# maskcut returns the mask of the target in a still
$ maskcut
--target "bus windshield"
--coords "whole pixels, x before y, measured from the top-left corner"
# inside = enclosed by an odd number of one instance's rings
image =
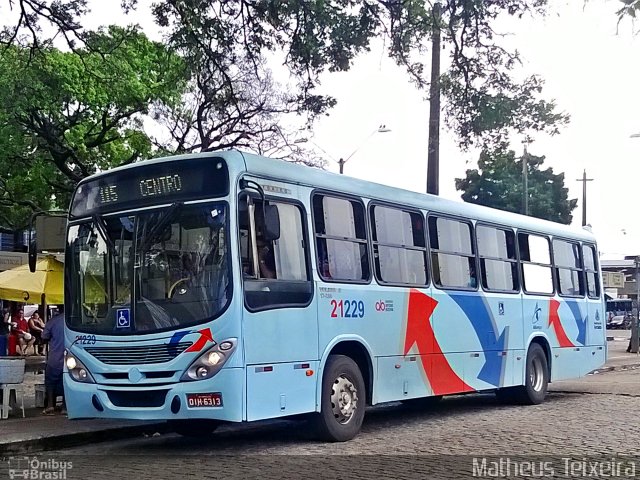
[[[69,231],[67,260],[70,264],[67,270],[66,288],[75,294],[70,297],[71,309],[67,318],[69,328],[86,333],[116,335],[120,334],[147,333],[175,329],[212,320],[221,314],[228,304],[231,292],[227,215],[228,206],[224,201],[191,205],[176,203],[169,207],[135,214],[104,216],[95,216],[90,220],[70,226]]]

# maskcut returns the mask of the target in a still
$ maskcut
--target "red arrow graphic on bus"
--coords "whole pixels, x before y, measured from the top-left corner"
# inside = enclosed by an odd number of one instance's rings
[[[572,342],[569,339],[563,327],[559,317],[558,311],[560,304],[560,302],[554,299],[550,300],[549,313],[549,326],[552,326],[554,330],[560,347],[570,347],[574,346]]]
[[[187,352],[197,352],[201,351],[208,342],[213,342],[213,337],[211,332],[209,328],[208,328],[197,331],[201,334],[197,341],[184,351]]]
[[[428,379],[434,394],[439,395],[464,391],[474,391],[454,371],[442,351],[436,339],[430,320],[432,314],[439,302],[417,290],[411,290],[409,296],[407,322],[404,350],[404,355],[407,355],[411,348],[416,345],[419,353],[424,371]]]

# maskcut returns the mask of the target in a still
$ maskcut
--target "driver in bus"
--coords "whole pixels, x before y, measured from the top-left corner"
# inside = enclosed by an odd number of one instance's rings
[[[270,243],[272,242],[266,242],[261,236],[257,238],[258,261],[261,278],[272,279],[276,279],[275,259]]]

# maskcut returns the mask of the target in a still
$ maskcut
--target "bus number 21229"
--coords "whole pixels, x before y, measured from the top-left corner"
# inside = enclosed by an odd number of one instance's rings
[[[359,301],[346,299],[344,300],[331,300],[330,304],[332,308],[331,317],[334,318],[363,318],[365,314],[365,306],[362,300]]]

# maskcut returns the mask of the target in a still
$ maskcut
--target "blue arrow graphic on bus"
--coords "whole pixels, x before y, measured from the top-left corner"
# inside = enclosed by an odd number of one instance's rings
[[[587,318],[585,317],[583,318],[578,302],[574,300],[566,300],[565,302],[569,307],[573,315],[577,325],[578,331],[578,335],[575,340],[583,345],[586,345],[586,340]]]
[[[192,331],[188,330],[187,331],[183,331],[175,332],[172,336],[169,342],[169,345],[174,346],[178,344],[182,339],[183,338],[190,333],[192,333]]]
[[[508,328],[507,326],[499,336],[498,329],[490,312],[489,308],[482,297],[475,295],[449,295],[463,311],[471,323],[478,337],[485,355],[485,364],[479,372],[478,379],[495,386],[501,386],[504,368],[504,361],[506,357],[502,355],[507,342]]]

